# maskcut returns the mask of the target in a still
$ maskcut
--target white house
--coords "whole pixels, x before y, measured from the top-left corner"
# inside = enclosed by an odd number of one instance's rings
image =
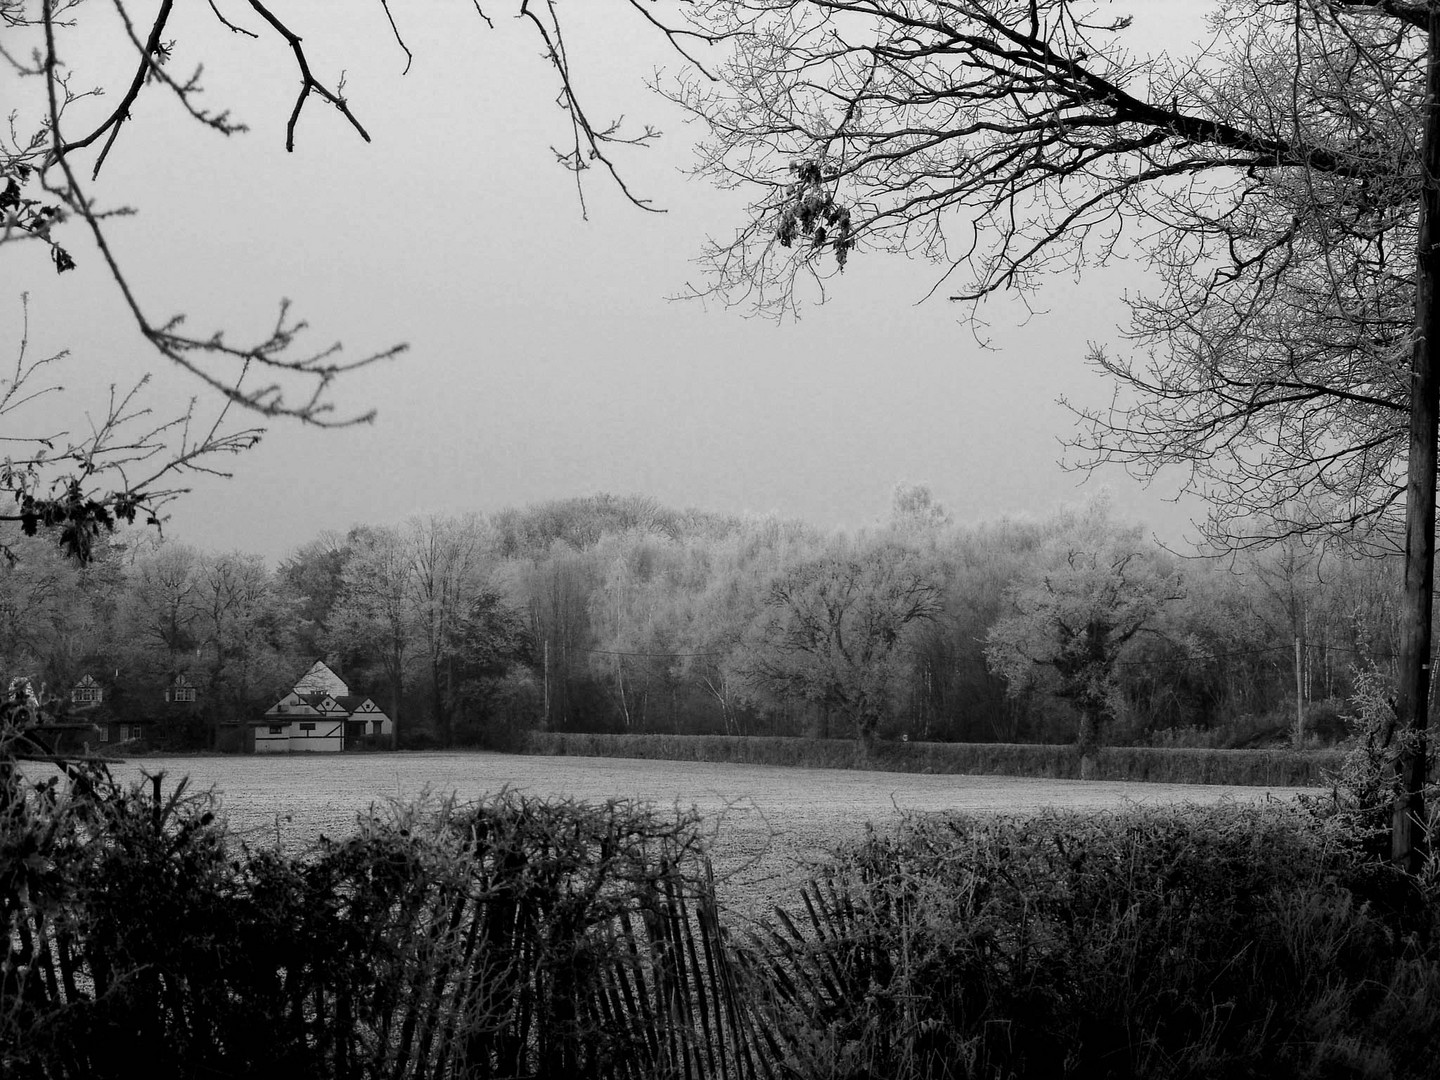
[[[255,722],[254,750],[258,753],[330,752],[387,742],[393,731],[393,721],[367,696],[350,694],[346,684],[323,662],[317,661],[286,695],[266,712],[263,719]]]

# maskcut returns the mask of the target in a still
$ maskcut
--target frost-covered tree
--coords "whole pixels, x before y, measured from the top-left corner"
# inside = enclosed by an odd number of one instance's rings
[[[765,596],[765,608],[746,631],[743,670],[752,687],[774,697],[802,699],[845,717],[866,750],[873,742],[879,724],[887,714],[908,659],[909,634],[939,613],[941,591],[931,572],[915,553],[891,543],[854,550],[841,550],[794,565],[772,581]]]
[[[1077,715],[1082,777],[1092,777],[1105,726],[1114,717],[1120,688],[1117,667],[1126,645],[1151,624],[1166,602],[1182,596],[1178,574],[1152,551],[1146,550],[1139,530],[1113,530],[1093,521],[1083,532],[1057,536],[1048,541],[1035,567],[1008,589],[1009,611],[988,631],[986,653],[993,668],[1007,680],[1011,694],[1035,690],[1071,704]]]

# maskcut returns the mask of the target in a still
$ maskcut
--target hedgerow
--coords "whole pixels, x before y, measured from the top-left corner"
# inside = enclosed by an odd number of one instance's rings
[[[1080,778],[1080,757],[1074,745],[981,743],[877,742],[864,751],[855,740],[744,736],[530,732],[525,750],[532,754],[685,760],[823,768],[859,768],[884,771],[944,774],[1007,775],[1057,779]],[[1269,749],[1241,750],[1157,747],[1103,747],[1098,751],[1095,779],[1176,783],[1279,786],[1303,786],[1323,783],[1327,773],[1339,767],[1345,755],[1338,751]]]
[[[129,1077],[140,1061],[151,1076],[239,1075],[349,1078],[472,1077],[655,1077],[671,1075],[756,1075],[750,1014],[737,999],[693,816],[666,816],[623,802],[589,805],[504,794],[476,805],[410,805],[364,815],[354,835],[295,853],[230,844],[207,796],[191,796],[158,778],[126,790],[102,778],[84,798],[51,781],[19,786],[2,823],[8,874],[2,883],[8,947],[0,966],[0,1073],[7,1077]]]
[[[1296,808],[1221,806],[1172,808],[1097,815],[1050,813],[1030,818],[913,818],[894,836],[872,835],[804,889],[804,917],[785,917],[751,932],[741,954],[767,1029],[776,1032],[782,1066],[796,1076],[1170,1078],[1431,1077],[1440,1043],[1440,974],[1434,903],[1417,902],[1415,881],[1360,855],[1355,837]]]

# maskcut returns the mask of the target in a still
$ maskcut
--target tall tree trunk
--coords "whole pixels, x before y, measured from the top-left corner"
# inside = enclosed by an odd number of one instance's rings
[[[1440,281],[1440,229],[1440,82],[1440,7],[1431,6],[1428,15],[1427,87],[1422,152],[1422,192],[1417,235],[1416,306],[1413,352],[1406,516],[1405,578],[1399,685],[1395,710],[1402,744],[1397,762],[1397,789],[1392,824],[1392,859],[1412,871],[1418,870],[1424,855],[1423,790],[1426,779],[1426,730],[1428,726],[1436,511],[1437,417],[1440,413],[1440,380],[1436,336],[1440,326],[1436,308]]]
[[[1296,750],[1302,750],[1304,745],[1305,731],[1304,725],[1305,701],[1303,666],[1303,648],[1302,637],[1297,628],[1294,638],[1294,668],[1296,699],[1296,716],[1293,742]]]
[[[1081,703],[1078,730],[1077,747],[1080,758],[1080,779],[1085,780],[1093,780],[1097,773],[1098,761],[1099,737],[1103,719],[1100,707],[1088,702]]]
[[[430,666],[432,721],[438,738],[447,750],[451,747],[450,735],[442,692],[442,664],[432,658]]]
[[[395,751],[399,749],[400,722],[400,691],[397,685],[392,681],[390,699],[390,715],[391,725],[390,750]]]

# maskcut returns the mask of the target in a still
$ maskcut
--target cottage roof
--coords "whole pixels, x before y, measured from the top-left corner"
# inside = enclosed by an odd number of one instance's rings
[[[335,696],[327,692],[301,693],[297,691],[296,696],[307,705],[319,712],[335,712],[337,707],[343,708]]]
[[[253,725],[272,725],[323,718],[330,722],[355,716],[367,720],[389,720],[367,695],[350,693],[345,683],[323,662],[317,661],[284,697],[269,708],[261,719],[249,721]]]
[[[325,693],[336,698],[350,694],[348,687],[342,679],[322,661],[316,661],[306,673],[294,685],[294,691],[302,696],[317,693]]]

